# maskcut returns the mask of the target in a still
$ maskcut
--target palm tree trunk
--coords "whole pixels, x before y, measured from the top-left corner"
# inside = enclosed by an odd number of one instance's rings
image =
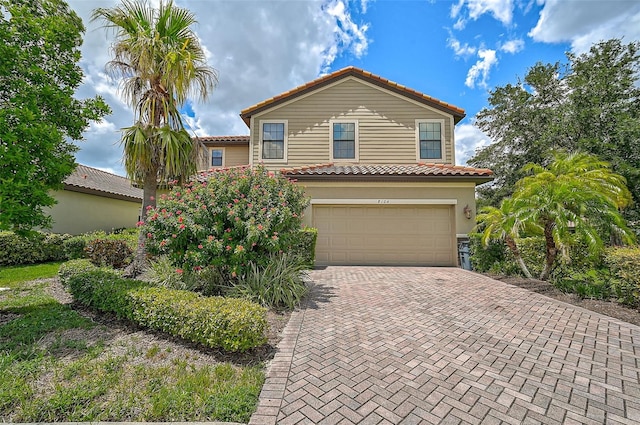
[[[521,256],[520,252],[514,239],[509,236],[505,237],[505,242],[511,251],[517,263],[523,272],[525,276],[531,280],[532,276],[527,267],[524,261]]]
[[[556,258],[557,254],[557,248],[553,236],[553,229],[556,224],[552,221],[546,221],[544,228],[545,246],[546,244],[545,264],[543,269],[540,275],[540,280],[547,280],[549,276]]]
[[[149,170],[145,175],[143,186],[143,199],[141,215],[141,222],[145,222],[147,217],[148,207],[156,207],[157,182],[157,169]],[[138,236],[138,241],[134,259],[124,272],[127,277],[135,277],[141,274],[146,268],[147,264],[145,243],[146,241],[146,235],[141,229]]]

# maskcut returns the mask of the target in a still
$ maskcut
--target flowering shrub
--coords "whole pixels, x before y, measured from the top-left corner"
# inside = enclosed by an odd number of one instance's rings
[[[146,223],[142,223],[142,229],[147,235],[147,251],[152,254],[169,256],[180,273],[190,273],[212,265],[227,273],[232,279],[245,274],[250,264],[265,265],[271,253],[287,252],[297,244],[302,223],[302,214],[308,203],[302,188],[285,178],[267,171],[262,167],[219,170],[209,181],[202,183],[191,183],[183,187],[177,187],[159,200],[156,208],[149,210]]]

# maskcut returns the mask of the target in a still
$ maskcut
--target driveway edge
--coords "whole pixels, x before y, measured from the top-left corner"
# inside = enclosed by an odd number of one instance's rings
[[[266,379],[260,394],[257,409],[251,417],[249,425],[276,425],[278,417],[283,400],[298,338],[304,319],[306,308],[306,304],[299,309],[293,312],[288,323],[284,329],[282,339],[278,344],[277,351],[268,368]]]

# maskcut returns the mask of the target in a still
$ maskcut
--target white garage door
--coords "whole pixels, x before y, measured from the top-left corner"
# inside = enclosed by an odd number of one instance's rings
[[[313,225],[319,230],[316,251],[316,265],[405,265],[450,266],[456,265],[454,214],[453,206],[447,205],[313,205]]]

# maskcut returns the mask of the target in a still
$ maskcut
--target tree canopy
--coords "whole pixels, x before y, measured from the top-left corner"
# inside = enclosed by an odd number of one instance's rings
[[[567,254],[568,248],[581,242],[594,257],[602,252],[605,241],[613,239],[626,244],[634,243],[635,239],[619,211],[631,203],[631,195],[625,184],[625,178],[611,171],[611,166],[596,156],[584,153],[567,154],[562,152],[555,152],[551,163],[546,167],[530,163],[521,170],[527,175],[516,183],[513,196],[503,199],[499,208],[488,206],[482,208],[477,218],[482,235],[482,240],[485,245],[492,239],[504,240],[526,276],[530,276],[517,248],[517,238],[542,235],[545,241],[545,259],[540,278],[546,281],[558,256]]]
[[[74,170],[76,146],[70,140],[80,140],[90,121],[98,120],[109,112],[109,108],[100,97],[81,100],[74,97],[74,92],[82,81],[83,73],[78,64],[84,27],[80,18],[61,0],[0,0],[0,81],[0,230],[27,231],[34,227],[48,227],[52,222],[45,209],[56,202],[49,191],[62,188],[62,182]]]
[[[468,161],[470,165],[491,168],[496,176],[495,181],[479,190],[481,197],[496,207],[503,198],[512,194],[517,181],[525,175],[523,166],[529,162],[545,166],[551,164],[554,150],[581,151],[594,154],[611,164],[615,172],[623,175],[636,203],[626,211],[626,218],[640,226],[640,43],[636,41],[626,44],[617,38],[593,45],[589,52],[579,55],[568,53],[568,63],[543,64],[539,63],[530,68],[523,80],[494,89],[490,92],[489,107],[482,109],[476,116],[475,124],[492,139],[493,143],[479,151]]]

